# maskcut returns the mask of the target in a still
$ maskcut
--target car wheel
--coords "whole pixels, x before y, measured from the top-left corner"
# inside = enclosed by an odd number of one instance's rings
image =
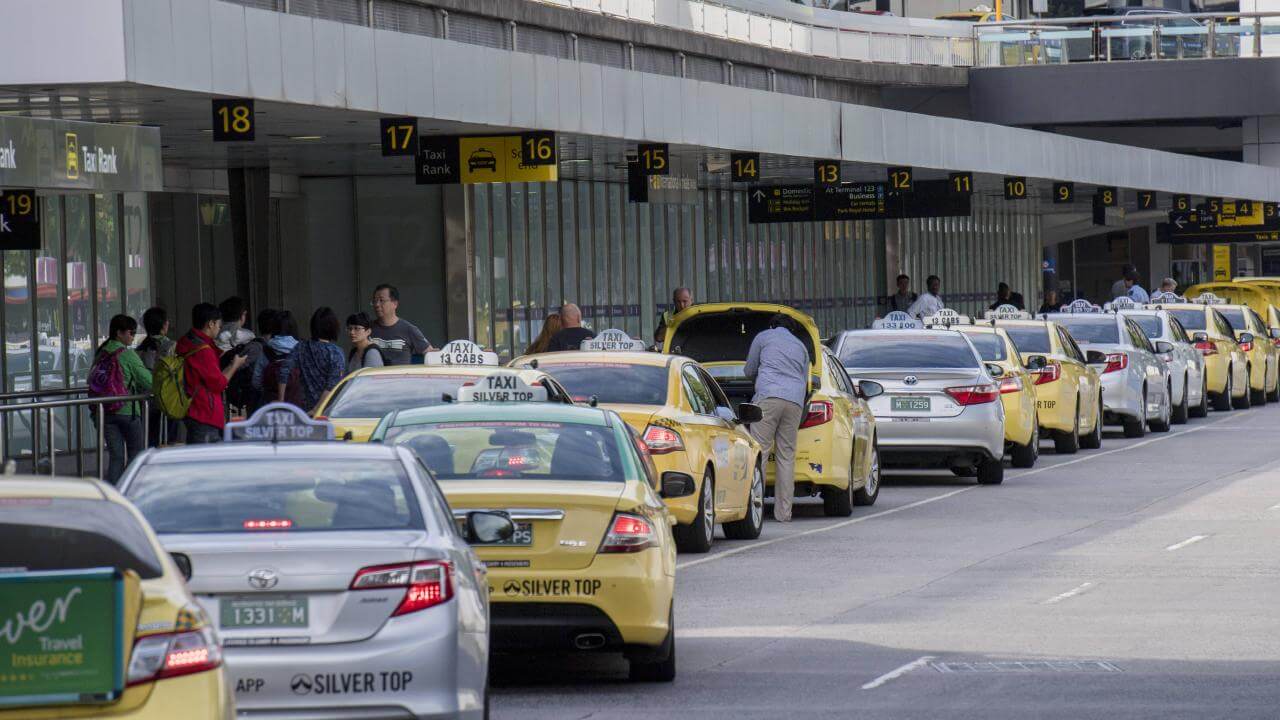
[[[1149,427],[1154,432],[1161,433],[1170,431],[1171,421],[1171,411],[1170,406],[1172,394],[1171,385],[1166,387],[1166,399],[1161,408],[1160,418],[1149,422]]]
[[[877,443],[873,437],[871,450],[870,467],[865,486],[855,491],[853,499],[856,506],[870,506],[875,504],[880,489],[881,471]]]
[[[1251,399],[1251,404],[1255,406],[1263,406],[1267,404],[1267,395],[1265,378],[1265,374],[1263,388],[1250,391]]]
[[[1251,368],[1246,368],[1245,376],[1246,378],[1246,385],[1245,392],[1238,398],[1233,398],[1232,404],[1235,409],[1248,409],[1251,407],[1252,391],[1248,386],[1248,379],[1251,375]]]
[[[1039,440],[1037,431],[1033,431],[1031,439],[1024,445],[1013,445],[1011,453],[1011,465],[1016,468],[1029,468],[1034,466],[1038,457]]]
[[[1080,441],[1081,447],[1088,449],[1097,449],[1101,448],[1103,439],[1103,410],[1101,401],[1099,401],[1096,417],[1093,429],[1089,434],[1082,437]]]
[[[1184,374],[1183,389],[1183,395],[1179,404],[1173,409],[1172,420],[1174,424],[1185,424],[1189,416],[1189,378]]]
[[[1202,389],[1200,403],[1196,406],[1191,408],[1189,412],[1190,416],[1194,418],[1202,418],[1208,416],[1209,406],[1209,394],[1207,390],[1207,379],[1202,376]]]
[[[949,468],[956,477],[973,477],[977,474],[975,468],[971,467],[963,467],[958,466]]]
[[[1055,452],[1059,454],[1075,454],[1080,449],[1079,426],[1079,399],[1077,399],[1077,404],[1073,414],[1074,420],[1074,425],[1072,430],[1068,431],[1059,431],[1054,435]]]
[[[699,496],[699,510],[693,522],[688,525],[678,525],[673,529],[678,550],[682,552],[695,553],[704,553],[710,550],[714,534],[715,517],[714,498],[714,478],[709,468],[704,474],[701,492]]]
[[[634,682],[672,682],[676,675],[676,659],[674,613],[672,608],[669,612],[669,628],[668,633],[662,644],[656,648],[652,653],[642,657],[634,657],[629,660],[629,679]]]
[[[1136,418],[1123,420],[1123,429],[1126,438],[1140,438],[1145,436],[1147,427],[1145,416],[1148,399],[1147,387],[1144,385],[1142,389],[1142,405],[1139,416]]]
[[[1280,377],[1277,377],[1277,380],[1272,390],[1267,393],[1267,398],[1269,402],[1280,402]]]
[[[1002,483],[1004,470],[1002,460],[989,458],[981,462],[977,468],[977,480],[979,484],[988,485],[997,485]]]
[[[847,517],[852,515],[854,489],[853,468],[851,463],[848,480],[845,488],[840,488],[828,486],[822,489],[821,494],[823,500],[824,514],[829,517]]]
[[[737,540],[752,540],[759,537],[763,525],[764,515],[763,504],[765,488],[764,472],[758,463],[753,472],[752,483],[749,493],[747,514],[740,520],[722,524],[726,537]]]
[[[1227,380],[1224,391],[1213,398],[1213,409],[1216,411],[1229,411],[1233,409],[1233,377],[1234,371],[1229,368]]]

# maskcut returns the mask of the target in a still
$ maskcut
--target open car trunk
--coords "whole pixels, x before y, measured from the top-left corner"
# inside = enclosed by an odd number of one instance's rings
[[[752,342],[756,335],[767,329],[773,316],[781,311],[796,318],[803,325],[812,326],[812,321],[802,314],[777,306],[747,306],[723,309],[701,309],[695,306],[685,311],[689,316],[681,319],[668,334],[663,351],[689,357],[705,365],[726,362],[737,362],[740,366],[746,359]],[[812,372],[817,373],[816,363],[818,338],[810,331],[802,330],[795,335],[805,346],[809,354]]]

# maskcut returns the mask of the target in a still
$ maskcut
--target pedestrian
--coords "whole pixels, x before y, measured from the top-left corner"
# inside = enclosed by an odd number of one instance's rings
[[[136,335],[137,321],[127,315],[119,314],[112,317],[109,323],[109,338],[97,349],[89,377],[90,395],[100,397],[111,395],[129,395],[150,393],[152,386],[152,375],[139,356],[131,347]],[[104,403],[102,429],[108,460],[104,481],[114,485],[130,461],[144,450],[144,434],[141,402]],[[95,424],[98,416],[96,412],[93,417]]]
[[[157,306],[147,309],[142,315],[142,323],[146,336],[136,348],[136,353],[149,373],[153,371],[158,360],[173,355],[176,342],[168,337],[170,326],[166,309]],[[148,412],[148,447],[159,447],[163,442],[170,443],[177,441],[179,423],[163,414],[157,406],[153,404]]]
[[[935,275],[929,275],[926,281],[926,292],[920,295],[910,306],[907,311],[911,317],[920,318],[933,315],[945,307],[940,297],[940,278]]]
[[[534,354],[541,353],[546,351],[552,339],[563,327],[560,313],[553,312],[547,315],[542,326],[540,333],[528,347],[524,354]]]
[[[1121,277],[1111,285],[1111,298],[1126,296],[1129,287],[1125,283],[1126,279],[1131,273],[1136,275],[1137,271],[1136,265],[1130,264],[1123,264],[1121,272]]]
[[[798,324],[787,315],[777,314],[771,318],[768,329],[757,334],[751,343],[744,369],[745,376],[754,380],[755,391],[752,402],[761,407],[763,418],[749,427],[750,434],[762,445],[762,453],[767,455],[772,447],[775,458],[774,518],[782,522],[791,522],[794,491],[794,470],[797,434],[804,415],[811,359],[804,344],[797,338]]]
[[[1167,277],[1162,280],[1160,287],[1160,292],[1164,293],[1175,294],[1178,286],[1178,284],[1176,280],[1170,277]]]
[[[899,274],[896,279],[897,292],[889,297],[889,311],[898,311],[907,312],[916,301],[918,299],[918,295],[910,290],[910,277],[905,274]]]
[[[246,363],[243,355],[236,355],[227,367],[219,369],[219,357],[214,340],[221,330],[221,312],[217,307],[207,303],[199,303],[192,308],[192,328],[177,341],[176,353],[184,358],[184,378],[190,405],[184,422],[187,444],[211,443],[220,441],[226,418],[223,394],[231,377]]]
[[[265,308],[258,313],[255,325],[261,334],[253,335],[247,340],[236,344],[220,356],[220,368],[225,368],[237,353],[245,358],[243,366],[231,377],[225,395],[226,404],[230,407],[239,409],[244,415],[250,415],[262,405],[262,391],[253,385],[254,373],[270,339],[269,328],[273,326],[277,313],[275,309]]]
[[[594,337],[594,333],[582,326],[582,316],[580,308],[575,303],[565,303],[560,310],[562,329],[553,335],[545,351],[550,352],[579,350],[583,341]]]
[[[228,298],[218,305],[222,319],[222,328],[215,340],[215,344],[220,352],[225,353],[235,347],[244,344],[254,338],[254,334],[247,326],[248,309],[244,300],[236,295]]]
[[[261,394],[261,405],[278,400],[274,384],[266,382],[266,373],[273,363],[279,363],[286,359],[297,345],[297,323],[289,310],[279,310],[265,323],[259,322],[266,339],[262,354],[256,360],[251,377],[251,386]]]
[[[380,284],[375,289],[372,300],[372,305],[375,315],[375,321],[372,331],[372,340],[379,348],[387,365],[407,365],[414,361],[414,356],[420,356],[433,349],[431,344],[420,330],[413,324],[398,317],[399,293],[395,286],[388,284]]]
[[[346,321],[348,336],[352,348],[347,355],[346,372],[350,373],[368,367],[381,367],[385,365],[380,349],[372,342],[371,335],[373,322],[367,313],[359,312],[349,316]]]
[[[293,404],[308,412],[318,405],[323,396],[341,381],[346,367],[346,358],[336,343],[340,328],[338,318],[330,307],[320,307],[313,314],[310,321],[310,339],[299,343],[286,361],[287,372],[281,373],[276,380],[280,399]]]
[[[655,332],[655,343],[661,346],[665,340],[666,330],[674,316],[693,304],[693,299],[691,289],[687,287],[677,287],[672,294],[671,309],[660,314]]]
[[[1127,273],[1124,279],[1125,291],[1123,295],[1139,304],[1150,303],[1150,298],[1147,292],[1139,283],[1140,278],[1136,269],[1131,272]]]
[[[995,301],[988,308],[994,310],[1002,305],[1011,305],[1020,310],[1025,309],[1024,297],[1019,293],[1012,292],[1009,286],[1006,282],[999,282]]]
[[[1045,290],[1042,304],[1037,312],[1039,314],[1056,313],[1061,310],[1057,290],[1051,288]]]

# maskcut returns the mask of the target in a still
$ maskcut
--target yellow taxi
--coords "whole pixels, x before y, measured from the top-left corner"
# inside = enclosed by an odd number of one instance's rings
[[[629,660],[632,680],[671,681],[675,675],[675,628],[673,618],[676,550],[671,528],[675,522],[663,499],[695,494],[696,480],[678,470],[659,473],[638,434],[613,410],[545,402],[545,388],[527,385],[516,370],[502,370],[456,392],[458,402],[402,411],[385,417],[372,434],[373,440],[415,448],[430,468],[453,509],[504,511],[518,526],[510,539],[472,546],[487,567],[491,601],[491,644],[494,649],[621,651]],[[532,402],[487,402],[489,387],[514,384],[522,388]]]
[[[1024,365],[1034,374],[1033,385],[1035,394],[1038,423],[1042,434],[1053,438],[1056,453],[1074,454],[1081,448],[1098,449],[1102,442],[1102,384],[1096,370],[1089,366],[1086,356],[1067,331],[1052,321],[1031,319],[1028,313],[1017,311],[992,316],[981,323],[1003,330],[1013,342]]]
[[[1003,328],[974,324],[971,318],[957,316],[963,318],[960,322],[947,324],[950,328],[966,335],[978,351],[983,361],[1000,366],[1004,372],[997,378],[1005,417],[1005,439],[1012,466],[1018,468],[1032,468],[1039,457],[1039,425],[1036,404],[1035,383],[1039,376],[1026,368],[1015,344]]]
[[[1253,405],[1262,405],[1271,400],[1280,399],[1280,351],[1271,340],[1266,324],[1251,305],[1240,303],[1230,304],[1210,291],[1188,298],[1191,303],[1209,305],[1219,312],[1229,323],[1240,350],[1246,355],[1246,364],[1249,392],[1234,403],[1239,408],[1247,408]]]
[[[755,539],[761,532],[765,486],[764,464],[760,447],[743,425],[759,419],[760,408],[745,403],[736,410],[714,379],[694,361],[686,357],[634,351],[572,351],[523,356],[512,361],[511,367],[535,367],[555,377],[578,403],[591,402],[617,412],[641,437],[660,472],[676,470],[693,476],[698,486],[694,495],[666,500],[669,509],[678,521],[674,533],[679,550],[686,552],[707,552],[712,545],[716,523],[723,524],[725,536],[732,539]]]
[[[1214,409],[1218,411],[1230,410],[1235,406],[1247,405],[1249,401],[1249,358],[1238,342],[1231,324],[1218,310],[1216,304],[1191,303],[1180,297],[1176,302],[1151,303],[1143,307],[1165,310],[1183,326],[1195,346],[1204,357],[1206,384]]]
[[[62,609],[51,621],[26,627],[27,638],[8,636],[0,663],[0,719],[71,718],[232,720],[236,715],[232,691],[224,672],[221,645],[207,617],[188,590],[178,561],[165,551],[141,514],[112,487],[96,480],[10,477],[0,480],[0,543],[12,552],[0,553],[0,606],[6,618],[41,607]]]
[[[801,329],[797,336],[810,352],[809,397],[798,435],[795,465],[795,496],[822,495],[825,515],[840,517],[852,515],[854,505],[874,505],[880,488],[880,461],[876,443],[875,420],[865,398],[884,391],[876,382],[853,383],[840,363],[821,342],[813,318],[787,306],[762,303],[713,303],[690,306],[674,317],[664,339],[663,352],[692,358],[705,368],[735,405],[752,401],[755,381],[744,376],[744,366],[754,336],[769,328],[775,315],[790,317]],[[772,452],[766,467],[766,483],[771,487],[775,478]]]
[[[1232,282],[1258,288],[1265,293],[1267,302],[1265,310],[1249,303],[1265,319],[1274,344],[1280,344],[1280,278],[1274,277],[1236,277]]]
[[[427,365],[403,365],[361,369],[346,376],[316,407],[313,414],[318,419],[327,420],[333,424],[338,438],[360,442],[366,441],[381,417],[393,411],[439,404],[453,398],[459,387],[500,370],[496,353],[484,351],[470,341],[452,341],[439,351],[427,353]],[[567,392],[553,377],[536,370],[526,370],[521,373],[522,380],[531,385],[544,384],[552,402],[572,403]]]

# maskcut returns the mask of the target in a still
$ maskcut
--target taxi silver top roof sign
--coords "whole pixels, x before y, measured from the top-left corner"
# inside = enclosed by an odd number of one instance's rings
[[[510,371],[499,371],[476,379],[460,388],[457,399],[461,402],[488,402],[499,403],[546,402],[548,398],[547,389],[540,385],[531,385],[525,382],[518,372]]]
[[[1086,299],[1081,298],[1061,307],[1059,312],[1070,314],[1090,314],[1102,312],[1102,308],[1092,303]]]
[[[944,308],[939,310],[933,315],[922,317],[921,322],[927,327],[936,327],[949,328],[956,325],[972,325],[973,321],[971,317],[957,313],[954,309]]]
[[[288,403],[276,402],[263,406],[246,420],[225,423],[224,432],[224,442],[279,442],[335,440],[335,427],[329,422],[314,420],[298,407]]]
[[[1138,305],[1130,298],[1126,296],[1115,297],[1111,302],[1104,305],[1104,310],[1114,311],[1131,310],[1137,309]]]
[[[918,329],[922,327],[921,324],[907,313],[902,311],[891,311],[882,318],[877,318],[872,325],[872,329]]]
[[[632,338],[624,331],[616,329],[607,329],[600,332],[594,337],[583,341],[579,348],[584,351],[607,352],[619,352],[623,351],[644,352],[647,347],[644,341]]]
[[[1184,304],[1188,302],[1186,298],[1178,295],[1173,292],[1167,292],[1157,291],[1150,296],[1150,304]]]
[[[1189,301],[1196,304],[1211,305],[1226,304],[1227,301],[1223,298],[1219,297],[1212,293],[1205,292]]]
[[[986,311],[984,315],[984,319],[989,320],[1022,320],[1031,319],[1031,315],[1025,311],[1019,309],[1015,306],[1010,304],[1001,304],[993,310]]]
[[[425,353],[425,365],[496,366],[500,363],[497,353],[484,351],[478,344],[468,340],[455,340],[446,344],[441,350]]]

